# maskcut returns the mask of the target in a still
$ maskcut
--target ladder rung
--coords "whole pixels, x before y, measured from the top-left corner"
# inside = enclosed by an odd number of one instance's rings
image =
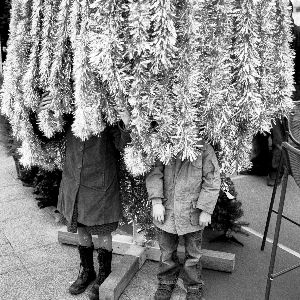
[[[300,227],[300,224],[289,218],[284,215],[282,215],[283,218]],[[276,213],[277,215],[278,213],[278,211],[277,211],[273,209],[272,208],[272,212]]]
[[[284,270],[277,273],[275,273],[271,274],[270,278],[273,279],[288,272],[293,270],[299,267],[300,267],[300,264],[296,264],[298,265],[295,265],[289,268]]]

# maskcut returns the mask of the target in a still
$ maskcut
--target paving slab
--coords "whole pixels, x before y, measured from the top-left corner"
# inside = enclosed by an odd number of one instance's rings
[[[0,222],[4,222],[2,221],[17,219],[23,216],[25,216],[28,218],[32,219],[36,216],[35,215],[40,213],[38,210],[36,203],[33,198],[34,197],[24,197],[24,198],[19,196],[20,198],[7,202],[2,202],[1,204],[0,217]]]
[[[156,275],[158,266],[157,262],[150,261],[146,261],[143,266],[130,283],[124,291],[119,300],[125,300],[126,297],[132,300],[135,299],[152,299],[156,289],[157,282]]]
[[[14,252],[14,250],[10,243],[2,243],[4,244],[0,244],[0,256],[3,256],[8,255]]]
[[[2,171],[0,172],[9,172],[10,174],[13,178],[17,178],[17,174],[14,161],[12,157],[7,154],[3,146],[0,143],[0,156]]]
[[[0,274],[0,299],[3,300],[40,300],[39,296],[36,290],[35,282],[29,273],[25,270],[17,270],[12,272],[4,274]]]
[[[5,168],[6,166],[4,165],[0,167],[2,167],[3,168],[1,172],[2,176],[0,178],[0,186],[3,187],[9,187],[16,186],[21,184],[19,180],[13,175],[11,169]]]
[[[30,262],[30,266],[28,267],[28,271],[35,280],[36,288],[39,295],[40,299],[45,300],[55,299],[68,300],[76,299],[81,300],[88,300],[88,290],[92,287],[90,286],[85,293],[74,297],[68,293],[68,288],[73,281],[77,278],[79,270],[79,261],[76,247],[68,246],[61,246],[64,250],[57,256],[61,256],[61,260],[65,259],[66,263],[59,264],[56,257],[49,257],[49,262],[45,259],[42,264],[35,265]],[[112,268],[113,271],[117,269],[122,257],[119,255],[113,255]],[[96,251],[94,252],[95,260],[95,268],[98,269],[98,264],[96,261]]]
[[[17,255],[12,251],[8,253],[7,252],[0,255],[0,267],[1,265],[0,271],[0,275],[8,273],[14,271],[24,269],[24,267],[21,261]]]
[[[8,239],[6,237],[2,231],[0,229],[0,245],[3,245],[9,243]]]
[[[50,300],[54,299],[65,300],[88,300],[88,296],[86,292],[80,295],[75,296],[68,294],[68,288],[70,285],[78,275],[78,268],[70,268],[62,270],[62,269],[58,270],[55,266],[47,265],[42,265],[35,268],[29,269],[29,273],[35,273],[32,275],[34,278],[36,292],[38,295],[40,300]]]
[[[24,187],[23,185],[18,184],[11,187],[12,186],[7,187],[7,186],[4,187],[0,185],[0,202],[2,208],[2,203],[7,202],[11,203],[10,202],[20,199],[32,199],[32,188],[28,187]]]
[[[57,271],[61,269],[65,269],[78,266],[78,255],[75,249],[67,249],[56,243],[57,244],[52,244],[35,248],[28,250],[22,251],[18,251],[17,254],[26,268],[38,267],[41,265],[46,266],[53,265]],[[72,254],[74,255],[70,255],[70,251]]]
[[[53,236],[55,233],[55,228],[51,235],[48,239],[44,234],[40,234],[41,232],[31,226],[30,225],[28,217],[27,216],[20,219],[16,219],[10,220],[4,223],[0,224],[2,226],[2,230],[12,246],[17,252],[35,248],[41,247],[51,243],[55,242]]]

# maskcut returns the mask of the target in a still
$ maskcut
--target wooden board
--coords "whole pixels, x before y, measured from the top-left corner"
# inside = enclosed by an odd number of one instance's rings
[[[235,254],[224,252],[203,249],[202,264],[203,268],[226,272],[233,272],[235,264]],[[133,246],[138,246],[135,245],[131,236],[121,235],[113,235],[113,250],[115,254],[125,255],[129,249]],[[64,231],[58,231],[58,241],[61,243],[76,245],[78,244],[78,239],[77,234],[71,233]],[[160,252],[159,247],[156,245],[152,247],[141,248],[145,249],[144,255],[143,259],[148,259],[156,261],[159,261],[160,257]],[[178,254],[181,258],[184,254],[184,249],[180,244],[178,248]],[[97,237],[93,236],[93,240],[97,239]]]
[[[117,300],[123,292],[126,287],[134,276],[138,271],[140,267],[139,264],[139,258],[135,256],[129,255],[124,255],[119,264],[117,270],[112,270],[111,273],[101,285],[99,289],[99,299],[108,300]]]
[[[229,272],[229,273],[233,272],[235,265],[235,254],[230,253],[226,252],[215,251],[206,249],[202,249],[202,256],[201,260],[203,268],[208,269],[225,272]],[[147,248],[147,259],[153,260],[158,262],[160,258],[160,250],[158,246],[156,246]],[[178,255],[180,260],[184,260],[185,252],[183,246],[179,245],[178,250]]]

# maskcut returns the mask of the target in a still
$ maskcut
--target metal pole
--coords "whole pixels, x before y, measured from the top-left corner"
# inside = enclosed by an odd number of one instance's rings
[[[273,243],[271,257],[269,268],[268,276],[265,295],[265,300],[269,300],[270,292],[271,288],[272,278],[275,262],[276,255],[280,229],[281,223],[284,204],[287,185],[288,177],[288,170],[286,166],[284,168],[284,174],[283,179],[282,188],[279,205],[278,213],[277,217]]]
[[[266,240],[270,222],[272,212],[274,204],[275,197],[277,189],[278,182],[280,174],[280,171],[282,167],[283,163],[283,156],[282,151],[281,149],[280,160],[279,165],[277,171],[275,182],[273,190],[268,212],[267,219],[265,226],[263,238],[261,246],[261,251],[263,251],[265,247]]]

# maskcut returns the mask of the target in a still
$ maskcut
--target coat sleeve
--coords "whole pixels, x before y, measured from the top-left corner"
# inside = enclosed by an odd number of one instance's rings
[[[202,185],[199,197],[198,196],[197,207],[198,208],[210,214],[212,214],[214,210],[219,194],[221,182],[220,176],[220,172],[218,163],[217,158],[213,149],[211,145],[206,145],[206,147],[202,154],[202,159],[203,163],[202,164],[203,168],[202,175]]]
[[[146,186],[149,200],[152,201],[152,204],[158,203],[162,203],[162,199],[164,198],[163,187],[163,178],[164,166],[161,162],[157,162],[154,168],[150,171],[146,177]]]
[[[131,142],[130,132],[124,128],[123,123],[121,122],[119,122],[117,126],[114,126],[110,128],[110,134],[113,138],[113,141],[116,148],[120,151],[122,151],[125,147],[127,144]]]

